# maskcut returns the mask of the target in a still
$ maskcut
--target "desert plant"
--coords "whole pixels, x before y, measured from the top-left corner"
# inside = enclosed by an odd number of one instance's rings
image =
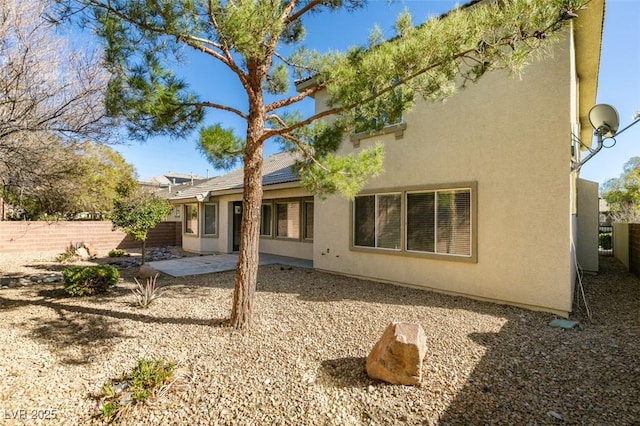
[[[105,293],[111,287],[115,286],[119,279],[119,272],[115,267],[108,265],[92,266],[88,267],[76,266],[72,266],[65,269],[62,274],[63,278],[65,291],[70,295],[75,296],[81,296]]]
[[[174,375],[175,363],[161,360],[151,360],[139,357],[133,370],[129,374],[123,373],[122,377],[104,382],[99,397],[101,401],[99,409],[95,416],[100,417],[109,422],[120,422],[132,404],[145,401],[171,386]]]
[[[606,250],[610,250],[612,247],[612,233],[600,233],[599,236],[599,244],[602,249]]]
[[[156,276],[151,277],[147,277],[146,282],[144,285],[139,282],[137,278],[133,278],[137,285],[137,288],[133,289],[132,291],[136,299],[137,304],[141,307],[146,308],[156,299],[161,297],[165,292],[157,285],[157,279],[159,274],[154,275]]]
[[[108,256],[113,258],[114,257],[121,257],[126,255],[126,251],[122,249],[113,249],[108,252]]]
[[[68,246],[66,247],[64,252],[61,253],[56,256],[55,260],[60,263],[71,263],[79,258],[77,251],[82,245],[81,243],[75,243],[70,242]]]

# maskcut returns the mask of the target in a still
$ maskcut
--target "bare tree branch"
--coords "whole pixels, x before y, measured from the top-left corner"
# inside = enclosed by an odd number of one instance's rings
[[[2,179],[0,189],[15,188],[30,191],[57,180],[64,180],[64,175],[73,172],[73,165],[63,159],[70,156],[64,147],[72,139],[111,140],[109,120],[106,116],[104,102],[104,92],[109,77],[101,65],[101,58],[97,51],[87,53],[70,47],[68,41],[49,23],[45,21],[44,14],[50,5],[48,0],[27,1],[15,0],[0,0],[0,175]]]

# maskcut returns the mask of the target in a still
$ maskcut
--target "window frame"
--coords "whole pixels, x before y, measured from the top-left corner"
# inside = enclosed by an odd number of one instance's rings
[[[356,220],[355,198],[352,202],[352,221],[351,244],[351,248],[359,250],[369,250],[391,252],[401,252],[403,247],[404,223],[403,219],[404,215],[403,191],[394,190],[396,191],[383,191],[371,193],[362,193],[358,195],[363,197],[370,196],[374,196],[374,214],[377,216],[373,218],[376,225],[377,223],[377,218],[379,203],[378,197],[381,196],[397,195],[400,199],[400,218],[399,241],[398,248],[380,247],[376,247],[378,239],[378,230],[374,228],[374,246],[361,246],[355,244],[356,238],[355,218]]]
[[[184,235],[192,236],[196,237],[199,236],[199,215],[200,217],[199,208],[199,203],[186,203],[184,205],[183,230]],[[189,209],[195,206],[196,218],[196,226],[192,228],[192,232],[188,232],[187,223],[190,219],[189,214]]]
[[[260,225],[260,238],[274,238],[274,204],[272,199],[268,201],[264,201],[261,206]],[[263,230],[263,214],[264,214],[263,210],[265,206],[270,207],[271,211],[271,216],[269,222],[269,233],[264,235]]]
[[[409,253],[434,255],[443,256],[450,256],[468,258],[473,255],[473,215],[473,196],[471,188],[449,188],[445,189],[437,189],[410,191],[406,191],[404,195],[404,201],[406,206],[404,222],[405,224],[405,234],[404,249]],[[469,221],[469,236],[470,240],[469,243],[470,255],[438,252],[439,238],[439,198],[440,194],[455,193],[455,192],[464,193],[469,193],[469,212],[470,216]],[[409,217],[408,200],[409,196],[415,194],[434,194],[433,229],[433,251],[410,249],[408,247],[409,243],[408,232],[409,227],[408,225]]]
[[[400,225],[401,239],[399,250],[355,245],[355,199],[350,202],[351,215],[350,226],[350,250],[352,251],[425,258],[454,261],[466,263],[478,263],[478,185],[476,181],[445,184],[427,185],[398,188],[389,188],[363,191],[357,196],[383,195],[397,193],[401,193],[401,221]],[[457,191],[455,190],[468,190],[470,194],[470,245],[471,255],[465,255],[407,250],[407,219],[407,195],[416,193]]]
[[[301,241],[303,232],[302,224],[303,220],[302,209],[302,198],[284,198],[282,199],[277,199],[273,200],[273,224],[274,222],[273,231],[273,238],[278,240]],[[278,230],[278,205],[288,205],[291,204],[298,204],[298,234],[296,237],[284,236],[279,235]],[[289,218],[287,215],[287,221]]]
[[[202,214],[202,237],[219,237],[219,206],[217,202],[210,202],[208,203],[203,203]],[[206,214],[206,210],[207,206],[213,206],[215,209],[215,219],[214,223],[215,229],[215,233],[210,234],[206,232],[206,221],[207,219]]]
[[[302,229],[301,236],[303,241],[313,242],[313,235],[310,237],[308,235],[307,211],[308,205],[313,205],[313,211],[315,218],[315,207],[313,198],[301,199],[302,207],[302,221],[301,225]],[[312,226],[312,235],[315,230],[315,225],[313,220],[311,224]]]

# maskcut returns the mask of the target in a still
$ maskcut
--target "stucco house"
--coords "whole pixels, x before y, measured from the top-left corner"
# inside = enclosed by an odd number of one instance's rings
[[[492,72],[443,103],[418,102],[412,110],[403,114],[402,121],[374,135],[365,133],[352,135],[341,143],[340,153],[353,153],[381,141],[385,147],[385,173],[370,181],[353,202],[337,196],[321,201],[303,190],[289,167],[293,159],[285,153],[265,158],[261,252],[310,259],[318,270],[461,295],[565,315],[571,312],[578,266],[586,270],[598,271],[598,212],[597,183],[581,180],[571,164],[579,160],[580,148],[571,134],[578,135],[584,143],[593,139],[587,115],[596,98],[604,6],[604,0],[593,0],[573,23],[563,40],[555,48],[553,57],[527,66],[522,78],[513,78],[502,72]],[[243,171],[234,171],[176,194],[171,200],[183,209],[183,248],[200,253],[237,251]],[[317,112],[326,108],[322,92],[314,98]]]
[[[313,260],[314,197],[300,186],[298,177],[291,169],[295,159],[289,153],[280,153],[264,159],[263,179],[264,193],[262,209],[260,251],[266,253]],[[202,183],[181,190],[168,198],[172,203],[182,209],[183,233],[183,249],[199,253],[232,252],[239,250],[240,222],[242,211],[243,170],[239,169],[224,175],[212,178]]]

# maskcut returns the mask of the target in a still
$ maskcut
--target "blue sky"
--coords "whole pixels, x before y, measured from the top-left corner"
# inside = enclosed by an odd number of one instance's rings
[[[616,107],[619,113],[622,128],[629,124],[634,113],[640,109],[640,0],[607,0],[597,103],[608,103]],[[405,7],[410,10],[416,24],[425,20],[428,16],[442,13],[452,8],[458,2],[449,0],[414,0],[396,1],[390,4],[383,0],[372,0],[366,9],[351,13],[317,14],[307,20],[306,46],[320,50],[344,50],[354,44],[366,44],[370,30],[377,23],[386,38],[392,36],[394,20]],[[205,176],[213,176],[224,172],[213,168],[196,149],[197,132],[185,140],[173,140],[166,138],[153,138],[142,144],[135,142],[114,147],[134,166],[142,179],[170,171]],[[242,91],[235,82],[217,71],[211,59],[198,54],[189,56],[189,61],[177,70],[204,99],[228,102],[241,102]],[[625,162],[632,156],[640,156],[640,123],[618,137],[615,146],[603,150],[583,166],[580,177],[602,183],[619,175]],[[243,123],[231,114],[210,110],[205,118],[208,125],[219,121],[224,127],[238,128],[237,134],[242,135]],[[278,148],[271,143],[264,148],[267,154],[275,152]],[[310,111],[312,104],[311,100],[301,107],[303,111]]]

